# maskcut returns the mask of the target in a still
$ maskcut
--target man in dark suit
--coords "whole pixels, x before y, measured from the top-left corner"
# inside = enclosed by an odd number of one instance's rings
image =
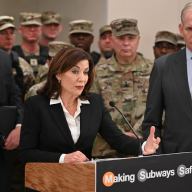
[[[14,81],[12,74],[11,66],[11,62],[10,58],[4,51],[0,50],[0,106],[9,106],[13,105],[18,107],[18,116],[15,128],[11,131],[7,138],[5,138],[5,142],[0,147],[0,191],[4,192],[5,190],[6,192],[9,190],[5,187],[10,185],[10,180],[12,176],[12,172],[11,171],[13,167],[11,165],[13,161],[12,157],[14,158],[12,151],[17,148],[19,144],[22,115],[22,108],[21,95],[19,90]],[[2,141],[2,136],[1,139]]]
[[[174,54],[161,57],[155,61],[154,67],[151,74],[150,81],[150,85],[148,95],[147,105],[144,120],[142,125],[145,136],[148,134],[149,129],[152,125],[156,127],[156,132],[161,138],[161,147],[162,153],[170,153],[192,151],[192,3],[186,4],[181,13],[181,24],[179,25],[179,29],[186,43],[186,48]],[[164,129],[162,133],[162,118],[163,112],[165,113],[163,125]]]

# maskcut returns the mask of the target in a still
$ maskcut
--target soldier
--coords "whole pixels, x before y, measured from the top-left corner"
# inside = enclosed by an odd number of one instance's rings
[[[183,36],[179,35],[181,34],[176,34],[177,38],[177,49],[178,51],[183,48],[184,48],[186,44],[185,43]]]
[[[112,30],[110,25],[105,25],[101,27],[99,31],[100,37],[99,36],[99,41],[98,43],[100,51],[102,56],[107,59],[111,57],[113,53],[113,48],[111,39],[112,35]]]
[[[17,52],[19,56],[25,59],[32,67],[35,75],[36,75],[38,68],[39,65],[44,65],[46,62],[48,55],[48,48],[44,46],[39,45],[39,39],[41,35],[41,14],[35,13],[29,13],[23,12],[25,13],[20,13],[20,23],[19,32],[22,38],[22,40],[21,45],[17,45],[13,47],[13,50]]]
[[[96,73],[95,90],[101,94],[104,100],[106,106],[110,112],[112,118],[116,123],[122,131],[123,130],[126,134],[134,137],[134,134],[132,133],[122,117],[118,112],[109,106],[109,101],[113,100],[118,108],[121,109],[126,118],[128,119],[134,128],[136,133],[141,137],[141,133],[140,124],[137,123],[142,117],[145,109],[146,97],[148,89],[148,81],[152,66],[152,62],[148,59],[144,58],[141,54],[137,53],[140,37],[139,30],[137,24],[137,20],[133,19],[118,19],[111,22],[112,32],[112,42],[114,53],[112,57],[104,64],[97,64],[96,69]],[[96,140],[95,145],[93,151],[93,156],[116,156],[117,154],[109,148],[109,147],[99,135]]]
[[[52,41],[55,41],[59,35],[62,31],[63,27],[61,23],[61,18],[60,14],[56,13],[52,11],[47,11],[43,12],[41,17],[42,27],[42,33],[40,41],[40,45],[47,46],[48,46],[48,43]]]
[[[110,25],[106,25],[102,26],[99,30],[99,36],[98,45],[100,52],[100,53],[93,51],[93,52],[98,58],[97,64],[98,63],[105,63],[106,61],[106,59],[110,58],[112,56],[113,52],[111,37],[112,37],[112,30]]]
[[[60,51],[59,50],[63,49],[67,49],[73,47],[72,45],[66,42],[60,41],[53,41],[49,43],[49,58],[47,62],[47,71],[45,68],[41,71],[39,72],[40,76],[40,78],[39,83],[36,84],[30,88],[28,92],[25,96],[25,100],[26,99],[34,95],[36,95],[38,90],[42,88],[45,84],[48,71],[48,66],[52,59],[56,54],[56,53]]]
[[[10,55],[12,63],[13,74],[15,78],[17,84],[21,90],[23,96],[28,89],[34,82],[34,80],[33,71],[31,67],[23,58],[19,57],[17,53],[11,50],[15,41],[15,32],[16,28],[14,24],[13,25],[14,19],[14,18],[10,16],[0,16],[0,48],[7,52]]]
[[[156,59],[161,56],[169,53],[173,53],[177,51],[177,38],[175,34],[171,32],[167,31],[160,31],[156,33],[155,40],[155,44],[153,48],[155,59]]]
[[[94,64],[96,64],[98,60],[98,56],[92,52],[91,51],[91,46],[93,42],[94,38],[93,33],[93,25],[92,21],[86,20],[74,20],[69,23],[70,29],[69,35],[70,43],[76,47],[81,48],[87,52],[91,54],[92,58],[93,58]]]

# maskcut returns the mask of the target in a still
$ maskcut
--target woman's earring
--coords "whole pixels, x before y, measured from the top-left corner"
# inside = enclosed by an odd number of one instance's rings
[[[58,81],[59,85],[61,82],[61,80],[59,78]]]

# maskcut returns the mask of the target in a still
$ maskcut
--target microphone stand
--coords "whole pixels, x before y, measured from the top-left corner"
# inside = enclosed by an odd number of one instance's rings
[[[132,126],[128,120],[126,118],[122,112],[118,109],[113,101],[111,101],[110,100],[109,105],[117,110],[121,115],[131,130],[135,136],[136,138],[139,142],[139,156],[138,154],[139,157],[144,155],[141,154],[143,154],[142,151],[142,147],[140,138],[138,136],[134,130]]]

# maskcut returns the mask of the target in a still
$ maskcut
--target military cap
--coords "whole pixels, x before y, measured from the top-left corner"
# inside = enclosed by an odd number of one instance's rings
[[[41,14],[39,13],[21,12],[23,13],[20,13],[20,24],[23,25],[39,25],[40,27],[41,23]]]
[[[70,30],[69,34],[80,33],[94,34],[93,33],[93,28],[92,30],[93,24],[91,21],[87,20],[73,20],[75,21],[71,21],[69,24],[70,28]]]
[[[53,57],[63,48],[67,49],[70,48],[75,47],[69,43],[61,41],[51,41],[53,42],[49,42],[48,47],[49,47],[49,51],[48,55],[51,57]]]
[[[104,34],[106,32],[112,32],[111,26],[109,25],[106,25],[102,26],[99,30],[99,32],[100,36]]]
[[[170,43],[174,45],[177,45],[177,39],[175,34],[171,32],[167,31],[160,31],[156,33],[155,39],[155,43],[162,42],[166,42]]]
[[[15,30],[15,25],[13,24],[14,20],[14,18],[10,16],[0,16],[0,31],[4,30],[8,28],[14,28]]]
[[[115,19],[117,20],[113,20],[110,25],[112,29],[112,32],[114,36],[120,36],[128,34],[129,35],[139,35],[139,30],[137,24],[137,20],[135,19]]]
[[[60,14],[56,13],[52,11],[46,11],[42,13],[41,20],[42,24],[46,25],[47,24],[60,24],[61,22],[61,18]]]
[[[185,42],[183,36],[179,35],[181,34],[176,34],[177,40],[177,44],[184,45],[185,45]]]

